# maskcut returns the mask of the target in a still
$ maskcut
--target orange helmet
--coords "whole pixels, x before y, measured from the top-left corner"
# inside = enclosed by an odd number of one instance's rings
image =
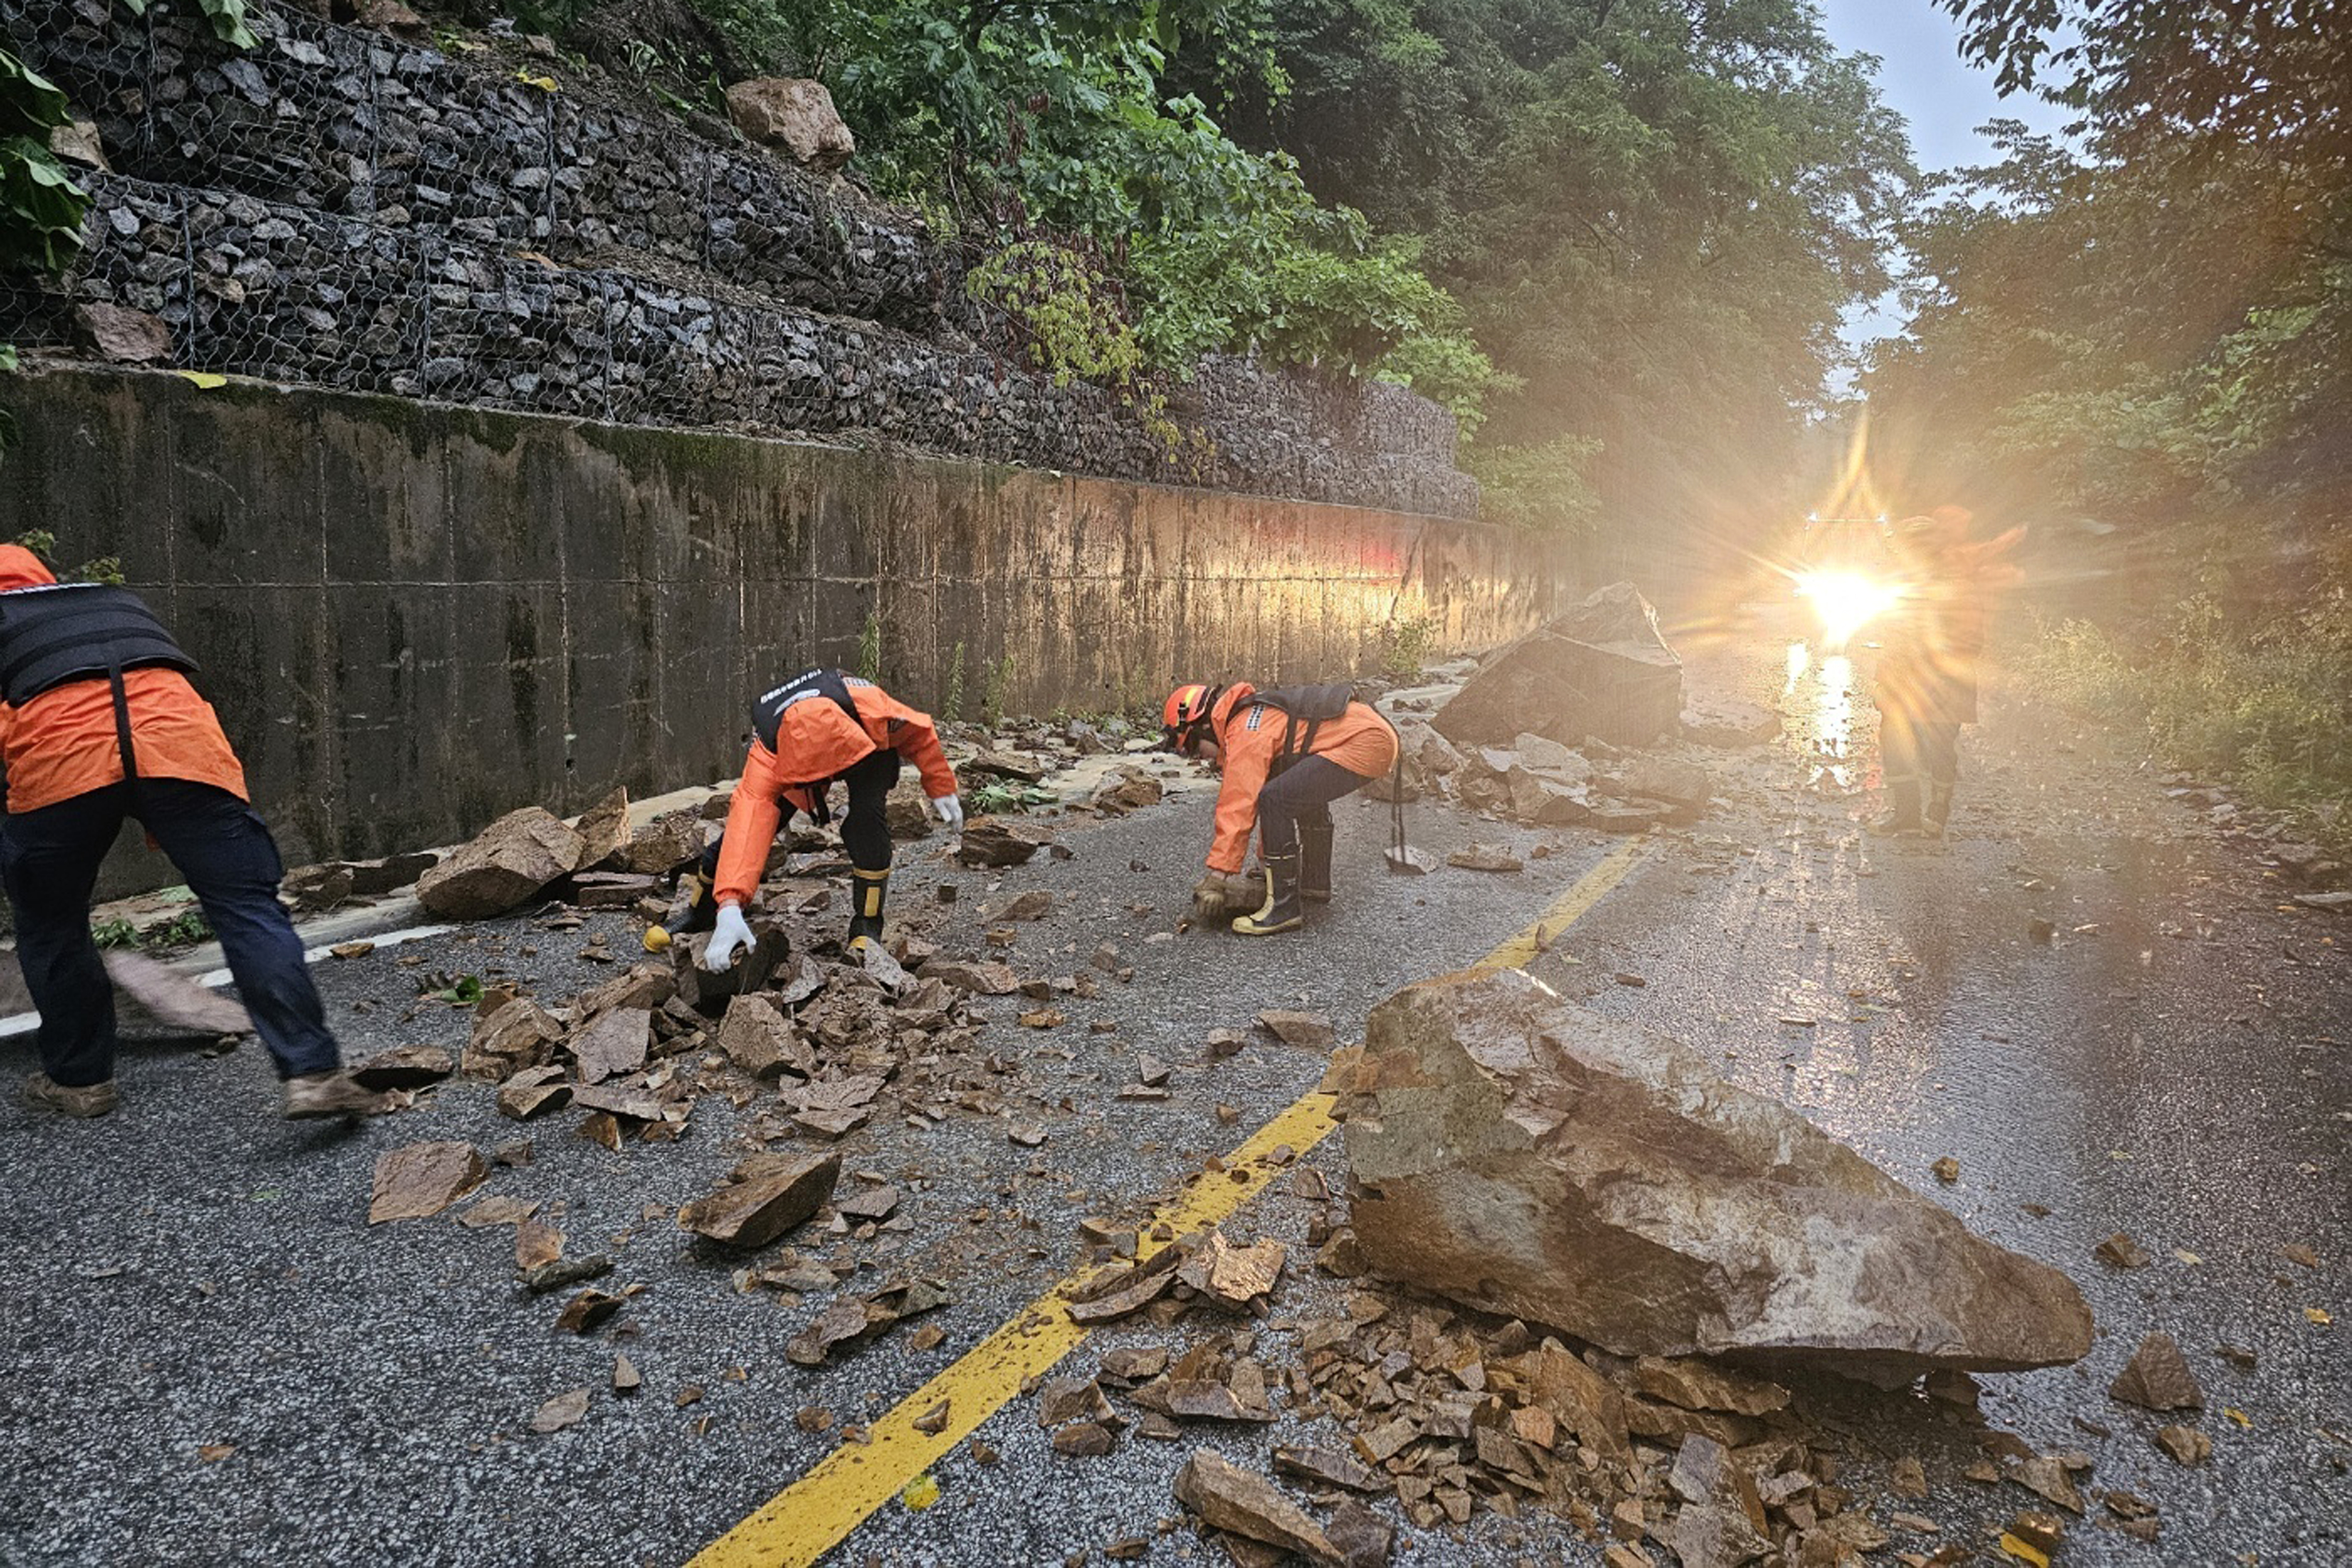
[[[1163,709],[1163,749],[1189,752],[1197,745],[1202,730],[1207,727],[1215,700],[1223,687],[1196,683],[1179,686],[1170,695]]]

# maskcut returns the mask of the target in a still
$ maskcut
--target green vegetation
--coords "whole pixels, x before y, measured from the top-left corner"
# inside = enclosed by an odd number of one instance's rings
[[[2237,780],[2263,800],[2288,805],[2352,800],[2352,36],[2320,23],[2175,1],[1940,0],[1962,20],[1971,47],[2007,79],[2074,106],[2085,122],[2079,146],[2002,127],[2000,162],[1946,180],[1911,219],[1913,338],[1890,345],[1866,382],[1878,462],[1924,502],[1955,499],[1993,517],[2040,523],[2045,548],[2063,548],[2083,518],[2106,535],[2084,565],[2137,579],[2141,601],[2053,627],[2035,664],[2049,690],[2146,725],[2160,755],[2176,765]]]
[[[93,922],[90,934],[96,946],[101,949],[160,949],[187,946],[213,938],[214,933],[200,909],[191,906],[169,920],[141,928],[127,919],[117,917]]]
[[[960,640],[953,648],[939,716],[950,720],[960,720],[963,716],[966,690],[966,645]]]
[[[877,612],[869,611],[864,622],[860,635],[856,666],[853,673],[868,681],[879,681],[881,666],[881,625]]]
[[[1011,682],[1013,667],[1013,656],[1008,653],[989,667],[984,677],[980,721],[992,730],[1001,724],[1004,716],[1004,700]]]
[[[975,257],[970,286],[1039,370],[1109,387],[1158,431],[1179,468],[1207,456],[1169,411],[1202,354],[1241,353],[1339,379],[1378,377],[1411,386],[1455,413],[1496,517],[1562,534],[1654,528],[1690,516],[1764,518],[1786,511],[1792,455],[1838,361],[1838,310],[1885,284],[1879,257],[1910,177],[1900,132],[1857,60],[1832,49],[1805,0],[709,0],[682,20],[631,12],[626,48],[609,47],[619,0],[490,0],[529,27],[568,33],[617,70],[707,99],[709,84],[773,71],[823,79],[860,142],[855,173]]]
[[[1398,680],[1413,680],[1422,674],[1425,660],[1436,639],[1436,624],[1430,618],[1423,617],[1391,623],[1383,629],[1381,650],[1381,668],[1385,674]]]

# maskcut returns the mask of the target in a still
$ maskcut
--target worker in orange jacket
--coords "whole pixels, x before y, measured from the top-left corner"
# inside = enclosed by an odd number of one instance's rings
[[[853,896],[848,944],[853,949],[881,936],[892,851],[885,804],[906,760],[917,766],[932,808],[952,832],[965,821],[957,782],[930,717],[898,702],[875,683],[834,670],[812,668],[761,695],[752,710],[754,737],[720,836],[705,852],[706,892],[697,892],[713,932],[701,963],[707,970],[725,970],[753,940],[741,911],[757,890],[770,845],[791,808],[824,821],[831,784],[846,784],[849,802],[841,834],[852,862]]]
[[[77,1117],[102,1116],[116,1107],[114,992],[89,929],[90,900],[100,865],[127,817],[136,819],[183,874],[215,933],[240,996],[283,1081],[283,1113],[292,1119],[354,1114],[377,1108],[379,1098],[349,1081],[304,960],[304,947],[277,894],[284,868],[267,826],[247,802],[243,770],[212,709],[186,678],[196,667],[135,593],[101,584],[60,584],[36,555],[19,545],[0,546],[0,873],[16,918],[18,961],[40,1019],[37,1040],[42,1068],[26,1080],[22,1096],[29,1106]]]
[[[1257,689],[1245,681],[1227,685],[1187,684],[1171,694],[1164,707],[1165,742],[1170,749],[1213,759],[1222,776],[1207,873],[1192,890],[1195,918],[1207,922],[1242,909],[1230,926],[1240,935],[1263,936],[1296,929],[1303,924],[1303,902],[1329,900],[1333,826],[1328,805],[1392,769],[1400,751],[1399,735],[1384,717],[1341,685]],[[1254,828],[1260,838],[1261,868],[1253,877],[1241,877]]]
[[[1874,682],[1886,811],[1868,825],[1870,832],[1900,837],[1942,838],[1947,831],[1958,779],[1961,727],[1978,718],[1979,677],[1995,596],[2022,580],[2022,571],[2005,557],[2024,538],[2021,527],[1983,542],[1969,540],[1970,513],[1949,505],[1902,521],[1892,529],[1896,553],[1906,578],[1902,598],[1885,634]]]

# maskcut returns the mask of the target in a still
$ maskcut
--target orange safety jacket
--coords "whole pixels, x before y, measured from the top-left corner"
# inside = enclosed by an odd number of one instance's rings
[[[124,775],[111,690],[106,677],[70,680],[30,699],[20,708],[0,702],[0,768],[5,768],[8,813],[27,813],[122,781]],[[133,749],[140,775],[209,784],[247,799],[245,773],[212,708],[180,671],[156,665],[128,670],[121,674]],[[0,545],[0,591],[51,585],[56,578],[30,551],[15,545]]]
[[[894,699],[879,686],[852,675],[844,681],[858,716],[855,723],[835,702],[821,696],[793,703],[781,715],[775,748],[755,739],[749,751],[743,774],[730,800],[714,894],[719,903],[748,904],[764,870],[768,851],[789,807],[814,813],[822,805],[826,785],[852,767],[887,746],[919,768],[926,795],[935,800],[959,793],[959,784],[942,749],[932,718]]]
[[[1222,779],[1216,808],[1214,838],[1205,863],[1210,870],[1232,875],[1244,870],[1249,841],[1256,824],[1258,798],[1281,754],[1291,719],[1284,712],[1255,701],[1254,685],[1237,682],[1220,695],[1211,713]],[[1370,780],[1389,772],[1398,759],[1398,737],[1388,722],[1368,705],[1351,701],[1342,716],[1319,724],[1309,753]]]

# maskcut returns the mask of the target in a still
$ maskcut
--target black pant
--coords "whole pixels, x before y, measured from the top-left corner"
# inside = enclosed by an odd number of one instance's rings
[[[1950,788],[1958,779],[1960,723],[1921,720],[1898,710],[1882,710],[1881,757],[1883,773],[1888,783],[1915,782],[1923,787],[1933,783]]]
[[[815,786],[821,801],[835,781],[847,784],[848,807],[840,830],[843,841],[855,868],[869,872],[887,872],[892,862],[892,841],[887,817],[887,800],[900,776],[901,758],[896,750],[883,747],[841,773]],[[724,836],[723,832],[704,850],[701,864],[706,879],[715,876]]]
[[[160,778],[109,786],[49,806],[0,818],[0,874],[16,914],[19,964],[41,1020],[37,1040],[45,1072],[61,1086],[81,1087],[110,1080],[117,1046],[113,990],[89,929],[89,903],[98,870],[126,817],[139,820],[185,878],[218,938],[239,994],[282,1077],[333,1071],[341,1056],[303,958],[303,946],[277,894],[283,866],[267,826],[246,801],[213,785]]]
[[[1269,859],[1297,854],[1299,848],[1298,824],[1302,820],[1328,821],[1328,803],[1361,789],[1372,780],[1316,755],[1299,758],[1262,788],[1256,800],[1262,854]]]

